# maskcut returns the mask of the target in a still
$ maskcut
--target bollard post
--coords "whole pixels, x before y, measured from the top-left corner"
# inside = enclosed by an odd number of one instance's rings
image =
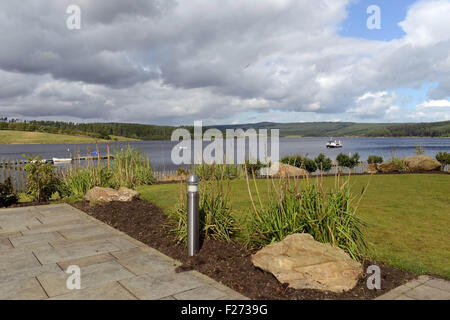
[[[188,256],[193,256],[198,253],[199,249],[199,192],[198,188],[199,180],[196,175],[190,175],[187,181],[188,188],[187,197],[187,215],[188,213],[187,222],[187,233]]]

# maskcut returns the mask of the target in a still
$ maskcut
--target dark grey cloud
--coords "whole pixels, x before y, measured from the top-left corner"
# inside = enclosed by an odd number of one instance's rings
[[[438,82],[438,86],[429,91],[430,100],[448,98],[450,73],[450,36],[434,31],[450,29],[447,21],[437,16],[450,7],[448,1],[439,0],[421,1],[411,7],[402,26],[407,34],[403,39],[384,42],[345,38],[337,34],[338,25],[346,16],[346,7],[351,0],[266,0],[250,1],[192,0],[188,1],[162,0],[50,0],[40,1],[0,2],[0,112],[26,117],[52,117],[177,124],[199,119],[212,122],[228,122],[238,119],[243,113],[248,118],[265,118],[269,112],[306,113],[316,120],[341,114],[347,119],[393,119],[402,115],[397,111],[395,90],[399,88],[419,87],[425,82]],[[82,30],[67,30],[66,25],[66,7],[72,4],[81,6]],[[422,12],[436,12],[437,17]]]

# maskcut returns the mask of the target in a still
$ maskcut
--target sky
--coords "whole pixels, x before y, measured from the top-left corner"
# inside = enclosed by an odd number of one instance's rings
[[[196,120],[208,125],[250,123],[265,121],[283,122],[333,121],[378,122],[424,122],[450,120],[450,0],[191,0],[72,0],[12,1],[0,0],[0,115],[27,120],[38,119],[84,122],[122,122],[171,125],[190,125]],[[80,7],[80,28],[73,28],[73,12],[66,12],[71,4]]]

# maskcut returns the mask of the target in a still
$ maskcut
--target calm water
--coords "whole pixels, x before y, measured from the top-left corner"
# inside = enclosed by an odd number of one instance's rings
[[[358,152],[361,160],[366,160],[369,155],[378,155],[387,159],[391,156],[398,157],[403,157],[411,155],[415,155],[415,147],[421,145],[424,149],[426,154],[432,156],[441,151],[450,152],[450,138],[334,138],[343,142],[343,148],[339,149],[328,149],[324,146],[328,140],[327,138],[280,138],[280,156],[298,153],[314,157],[320,153],[324,153],[329,157],[334,160],[340,152],[351,154]],[[45,159],[50,159],[54,157],[63,158],[69,157],[70,153],[75,154],[86,155],[96,150],[95,144],[57,144],[53,145],[0,145],[0,159],[23,159],[22,154],[39,154]],[[171,154],[172,148],[178,143],[169,141],[144,141],[140,142],[111,143],[112,147],[120,148],[129,144],[149,154],[151,158],[151,162],[155,170],[172,170],[177,167],[171,162]],[[98,144],[100,155],[106,155],[106,144]],[[205,146],[209,143],[204,142]]]

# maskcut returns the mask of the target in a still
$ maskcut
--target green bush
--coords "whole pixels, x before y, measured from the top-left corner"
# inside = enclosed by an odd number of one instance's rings
[[[321,153],[314,159],[314,161],[316,164],[318,169],[325,172],[329,171],[332,167],[332,160],[324,155],[325,154]]]
[[[362,258],[367,251],[368,245],[363,231],[364,223],[356,214],[358,201],[352,196],[347,181],[341,184],[338,180],[334,189],[326,190],[325,186],[306,181],[303,185],[297,182],[293,184],[285,180],[278,186],[273,185],[272,196],[267,205],[253,203],[254,213],[249,220],[247,241],[251,244],[261,246],[283,240],[286,236],[297,233],[309,233],[319,242],[332,244],[341,248],[345,251],[354,259],[358,260]]]
[[[450,153],[444,152],[438,152],[435,157],[437,161],[439,161],[442,165],[443,167],[450,164]]]
[[[353,168],[358,165],[360,156],[359,155],[358,153],[353,154],[353,156],[351,157],[345,154],[341,153],[336,157],[337,164],[342,167]]]
[[[379,164],[383,162],[383,158],[379,156],[373,155],[372,155],[368,157],[367,162],[370,164]]]
[[[7,207],[18,202],[18,198],[15,192],[14,191],[12,183],[10,178],[8,177],[4,183],[0,183],[0,207]]]
[[[199,188],[200,195],[199,202],[199,219],[200,237],[204,239],[230,240],[235,230],[235,222],[232,216],[229,195],[229,186],[225,186],[224,180],[209,180],[200,183]],[[169,210],[169,217],[175,226],[173,230],[176,235],[178,242],[186,243],[187,237],[187,200],[182,196],[174,209]],[[183,196],[187,192],[181,192]]]
[[[280,161],[285,164],[291,165],[296,167],[304,169],[311,173],[316,171],[318,168],[316,162],[312,159],[306,157],[302,155],[297,154],[297,155],[290,156],[290,155],[283,157]]]
[[[24,167],[27,173],[27,183],[26,181],[27,194],[31,196],[35,200],[39,202],[45,202],[49,200],[53,194],[61,189],[61,181],[57,175],[54,170],[54,166],[49,163],[47,163],[39,156],[25,156],[29,162]]]

